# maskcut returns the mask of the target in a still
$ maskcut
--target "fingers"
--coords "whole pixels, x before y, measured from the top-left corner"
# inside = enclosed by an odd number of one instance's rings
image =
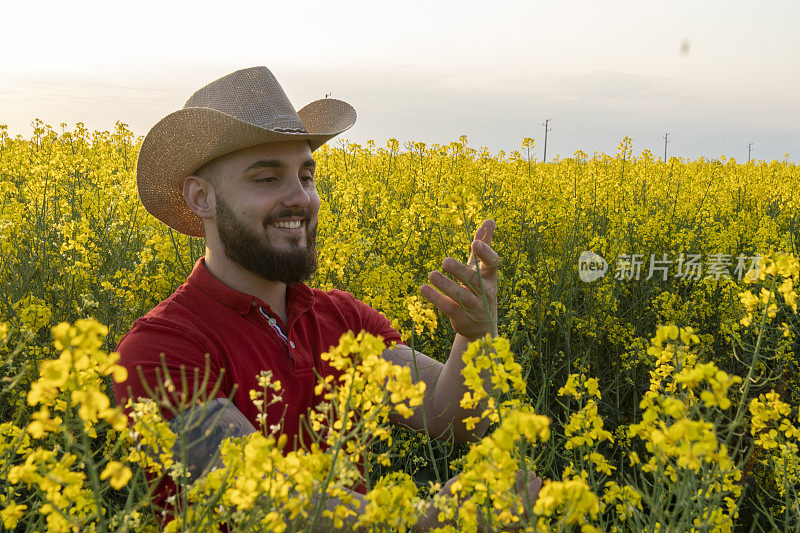
[[[481,286],[480,274],[474,269],[452,258],[446,258],[443,262],[443,270],[468,287],[473,293],[478,294],[482,293]]]
[[[487,244],[491,244],[496,225],[493,219],[486,219],[482,224],[476,231],[474,241],[481,241]]]
[[[515,474],[518,486],[521,484],[526,482],[531,483],[538,483],[541,487],[542,481],[534,471],[526,470],[517,470]]]
[[[446,276],[438,272],[434,271],[429,274],[429,282],[439,290],[439,292],[429,285],[422,285],[421,289],[421,294],[443,312],[447,315],[452,317],[455,313],[463,311],[465,308],[474,309],[480,309],[481,300],[471,290],[452,280]]]
[[[521,497],[524,511],[526,515],[531,516],[535,504],[538,499],[539,493],[543,485],[543,480],[537,476],[535,472],[530,471],[518,470],[516,473],[516,481],[515,486],[517,494]]]
[[[421,289],[421,294],[444,313],[452,317],[453,312],[462,311],[466,308],[481,310],[484,296],[493,299],[496,291],[496,276],[499,263],[499,255],[490,247],[495,228],[494,220],[486,220],[476,232],[474,240],[471,247],[474,255],[480,260],[479,271],[471,264],[464,264],[452,258],[448,257],[443,261],[442,270],[452,276],[454,280],[437,271],[429,273],[429,282],[444,294],[440,294],[431,287],[424,285]]]
[[[473,265],[475,255],[480,261],[480,266],[484,276],[490,275],[494,275],[497,271],[500,261],[499,256],[488,243],[480,241],[474,241],[471,248],[472,250],[470,265]]]
[[[446,258],[443,262],[443,270],[472,289],[476,294],[480,294],[482,285],[486,283],[486,280],[496,276],[499,264],[499,256],[489,245],[481,241],[476,241],[471,245],[480,262],[479,266],[480,272],[477,271],[474,266],[474,260],[466,265],[452,258]],[[480,277],[484,278],[483,284]]]
[[[496,315],[497,273],[500,256],[492,249],[491,244],[495,229],[495,221],[488,219],[476,231],[471,247],[471,263],[465,264],[449,257],[443,261],[441,270],[453,278],[435,270],[429,274],[429,285],[421,285],[420,294],[451,319],[451,324],[456,332],[469,338],[481,337],[494,328],[491,318],[486,316],[491,312],[492,316]],[[476,270],[474,257],[480,261]]]
[[[470,248],[470,255],[468,261],[468,265],[474,265],[476,255],[482,263],[482,268],[495,269],[499,263],[499,257],[490,246],[496,226],[494,220],[486,219],[476,232]]]

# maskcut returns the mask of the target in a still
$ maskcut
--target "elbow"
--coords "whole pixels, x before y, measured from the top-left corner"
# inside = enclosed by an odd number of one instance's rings
[[[438,406],[434,407],[434,402],[430,402],[423,407],[425,413],[427,434],[434,439],[461,444],[467,444],[478,442],[483,438],[491,424],[489,418],[480,417],[482,410],[466,410],[448,405],[443,408]],[[466,420],[471,420],[474,424],[467,424]]]

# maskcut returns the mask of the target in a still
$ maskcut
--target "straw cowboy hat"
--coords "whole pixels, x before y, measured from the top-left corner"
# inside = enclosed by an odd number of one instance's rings
[[[177,231],[192,236],[204,236],[202,221],[186,206],[182,191],[185,178],[213,159],[238,150],[264,143],[293,140],[308,140],[312,152],[330,139],[348,129],[355,123],[356,113],[352,106],[340,100],[326,98],[314,101],[296,112],[284,91],[272,73],[264,66],[239,70],[210,83],[193,94],[181,110],[175,111],[159,121],[147,134],[140,149],[137,164],[137,180],[138,192],[143,205],[152,215]]]

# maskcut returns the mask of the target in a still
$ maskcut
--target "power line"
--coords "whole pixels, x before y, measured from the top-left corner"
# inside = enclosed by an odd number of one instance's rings
[[[544,150],[543,162],[547,163],[546,162],[546,158],[547,144],[548,132],[552,130],[548,127],[548,126],[551,119],[548,118],[543,125],[545,126]]]

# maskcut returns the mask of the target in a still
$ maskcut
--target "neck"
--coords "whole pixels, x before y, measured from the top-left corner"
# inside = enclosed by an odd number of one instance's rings
[[[287,319],[286,304],[287,285],[281,282],[268,281],[260,277],[230,260],[223,252],[216,252],[206,246],[204,263],[209,272],[222,282],[235,290],[257,297],[265,303],[286,323]]]

